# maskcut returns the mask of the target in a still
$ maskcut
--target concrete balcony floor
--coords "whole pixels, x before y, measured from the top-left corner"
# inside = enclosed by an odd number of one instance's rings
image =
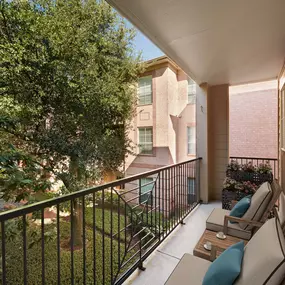
[[[188,253],[193,254],[193,250],[198,241],[205,229],[206,220],[213,209],[217,207],[221,207],[221,202],[214,202],[212,203],[199,205],[193,212],[189,214],[185,220],[185,225],[178,226],[176,230],[156,249],[144,263],[145,271],[136,270],[124,284],[143,285],[161,285],[165,283],[171,273],[182,257],[184,253]]]

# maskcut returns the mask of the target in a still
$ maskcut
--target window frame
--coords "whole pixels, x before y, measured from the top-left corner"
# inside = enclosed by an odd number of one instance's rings
[[[148,75],[146,76],[140,77],[138,81],[137,93],[138,99],[138,106],[151,105],[153,102],[153,86],[152,79],[153,79],[152,75]],[[151,95],[147,94],[141,95],[140,92],[140,80],[147,79],[145,78],[150,78],[150,94]],[[146,101],[146,98],[148,97],[150,96],[150,100],[150,102]],[[142,102],[142,97],[144,98],[144,102]]]
[[[189,78],[187,80],[187,104],[196,104],[196,94],[197,92],[196,83],[193,79]],[[193,90],[195,91],[192,91]]]
[[[187,180],[187,203],[189,204],[193,204],[194,201],[195,203],[196,198],[196,194],[195,190],[196,186],[196,179],[192,177],[188,177]],[[191,184],[189,183],[191,180]],[[194,187],[191,187],[192,186]]]
[[[196,126],[187,126],[187,155],[196,155]],[[194,142],[191,142],[191,134],[188,133],[192,131],[190,130],[193,129],[194,131],[194,136],[193,134],[194,140],[193,138]],[[192,143],[194,147],[194,151],[192,153],[191,150],[191,145]],[[190,140],[189,138],[190,135]]]
[[[139,179],[139,204],[152,205],[153,203],[153,194],[151,191],[149,194],[147,193],[142,193],[142,189],[147,187],[151,186],[151,189],[146,189],[146,192],[150,191],[151,190],[153,191],[155,181],[153,177],[144,177]],[[146,199],[143,200],[141,199],[147,195],[151,196],[150,197]],[[142,183],[143,178],[145,180],[150,180],[150,181]],[[145,185],[146,184],[148,185]],[[143,185],[145,186],[142,186]]]
[[[154,149],[153,142],[153,127],[138,127],[138,154],[141,155],[153,155],[153,147]],[[144,143],[142,147],[140,136],[140,131],[144,129],[146,131],[148,129],[152,130],[151,131],[151,142],[146,142],[146,139],[145,139],[143,143]],[[151,151],[149,152],[145,152],[141,151],[141,148],[146,145],[151,145]],[[146,138],[146,133],[144,134],[144,138]]]
[[[197,194],[195,192],[195,178],[191,177],[188,177],[187,184],[187,189],[188,187],[187,192],[189,195],[193,195]],[[191,189],[191,187],[189,187],[190,185],[189,184],[190,180],[192,184],[193,182],[193,186]],[[192,188],[193,188],[194,192],[188,190],[192,190]]]

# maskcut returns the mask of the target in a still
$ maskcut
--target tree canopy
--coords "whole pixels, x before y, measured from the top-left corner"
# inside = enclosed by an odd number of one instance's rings
[[[5,158],[10,149],[7,145],[13,145],[13,152],[18,148],[26,159],[37,163],[44,170],[52,173],[57,179],[61,179],[69,191],[75,191],[86,185],[86,181],[99,169],[116,169],[121,166],[125,156],[130,150],[130,141],[128,137],[128,125],[132,117],[136,99],[134,86],[143,67],[140,63],[140,57],[135,54],[133,46],[134,30],[128,27],[117,13],[103,1],[85,0],[51,0],[19,1],[0,1],[0,123],[1,136],[0,143],[2,156],[5,149]]]

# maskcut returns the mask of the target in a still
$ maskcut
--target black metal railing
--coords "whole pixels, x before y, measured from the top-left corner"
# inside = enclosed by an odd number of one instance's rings
[[[5,212],[0,214],[1,234],[1,284],[92,284],[122,284],[133,271],[138,268],[143,269],[143,262],[168,235],[178,226],[200,201],[200,179],[199,174],[200,158],[158,169],[73,193]]]
[[[258,166],[267,162],[271,165],[273,177],[277,179],[278,179],[278,159],[276,158],[266,158],[248,157],[230,157],[230,160],[235,160],[240,164],[245,164],[251,162],[254,166]]]

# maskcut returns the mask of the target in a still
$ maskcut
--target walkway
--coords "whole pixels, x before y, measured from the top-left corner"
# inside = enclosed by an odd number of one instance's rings
[[[186,225],[180,226],[172,233],[144,263],[146,270],[143,272],[139,270],[135,271],[133,274],[124,284],[141,285],[163,285],[185,252],[186,253],[193,254],[193,250],[204,230],[207,217],[215,207],[221,207],[220,201],[208,204],[204,204],[197,207],[185,220]]]

